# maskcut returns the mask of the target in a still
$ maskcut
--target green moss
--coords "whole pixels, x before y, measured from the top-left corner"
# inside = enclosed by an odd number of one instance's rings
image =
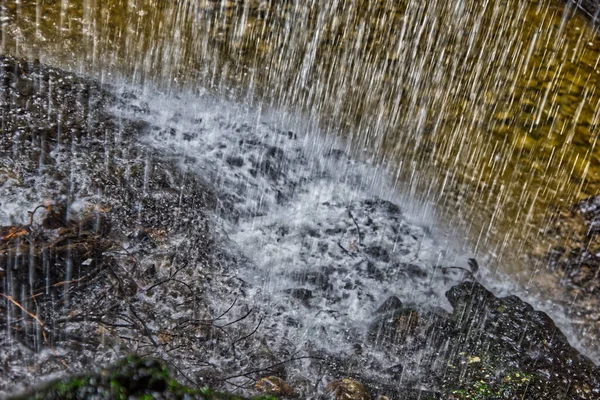
[[[458,361],[461,366],[461,383],[447,391],[452,395],[451,399],[470,400],[488,400],[512,398],[520,398],[534,378],[534,376],[518,370],[499,371],[497,365],[489,355],[480,355],[460,353]]]
[[[522,372],[513,371],[502,376],[499,380],[491,375],[487,375],[488,380],[485,379],[473,382],[464,387],[458,388],[451,391],[454,399],[469,400],[486,400],[512,398],[523,392],[533,379],[533,376]]]
[[[85,399],[91,397],[98,399],[141,399],[148,400],[154,398],[158,395],[167,395],[179,398],[185,396],[191,399],[208,400],[245,400],[240,396],[214,391],[208,388],[194,388],[183,385],[171,377],[167,368],[159,360],[145,359],[132,355],[96,373],[77,376],[53,382],[32,392],[15,397],[12,399]],[[250,400],[277,400],[271,396],[258,396]]]

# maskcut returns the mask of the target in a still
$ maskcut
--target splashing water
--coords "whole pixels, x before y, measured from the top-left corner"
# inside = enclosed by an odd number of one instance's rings
[[[216,192],[219,199],[215,211],[221,231],[246,260],[246,270],[239,271],[239,276],[253,288],[251,304],[263,304],[268,310],[280,310],[277,314],[281,321],[288,321],[290,325],[274,329],[288,338],[295,336],[299,347],[308,338],[327,347],[328,351],[342,351],[340,346],[347,346],[346,352],[353,351],[351,340],[344,336],[349,330],[354,332],[356,341],[378,306],[391,296],[397,296],[401,301],[431,310],[437,307],[450,309],[444,293],[468,275],[470,254],[461,249],[462,242],[441,229],[431,212],[390,179],[390,174],[379,165],[348,157],[349,144],[329,135],[323,135],[307,117],[264,110],[260,112],[206,95],[200,97],[180,92],[174,97],[146,89],[148,94],[140,96],[132,110],[115,110],[123,118],[141,118],[151,126],[143,142],[180,160],[180,167],[198,175]],[[551,315],[563,331],[571,335],[573,344],[595,358],[594,350],[581,343],[562,307],[552,302],[539,301],[534,294],[520,293],[525,299]],[[508,294],[517,290],[507,277],[501,279],[485,265],[477,276],[500,294]],[[316,315],[304,314],[311,310],[321,310]],[[290,305],[290,296],[297,300]]]

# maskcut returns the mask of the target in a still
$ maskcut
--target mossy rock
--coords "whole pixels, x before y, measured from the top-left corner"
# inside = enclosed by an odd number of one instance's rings
[[[79,375],[55,381],[27,393],[13,397],[10,400],[39,399],[122,399],[190,399],[213,400],[245,400],[245,398],[230,394],[213,391],[207,388],[191,388],[181,384],[171,377],[169,372],[165,365],[156,359],[144,359],[133,355],[95,373]],[[252,397],[252,400],[277,400],[271,396]]]

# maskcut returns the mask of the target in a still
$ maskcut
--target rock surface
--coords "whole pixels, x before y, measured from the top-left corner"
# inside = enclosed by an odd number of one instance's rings
[[[566,338],[546,313],[535,310],[516,296],[498,298],[478,283],[466,281],[451,289],[446,295],[454,308],[453,317],[455,329],[454,337],[450,341],[448,368],[444,386],[454,393],[466,393],[478,389],[474,385],[486,384],[486,398],[512,398],[545,399],[551,398],[594,399],[600,397],[600,370],[592,362],[570,346]],[[458,383],[461,389],[452,389]]]
[[[563,273],[562,283],[575,291],[580,291],[584,296],[600,297],[600,196],[595,196],[577,203],[570,209],[556,215],[548,234],[554,237],[557,242],[548,252],[541,256],[544,262],[552,269]]]
[[[106,399],[181,399],[214,400],[246,400],[242,397],[214,391],[207,388],[193,388],[181,384],[172,378],[166,366],[157,360],[153,359],[142,359],[136,356],[128,356],[128,357],[95,373],[90,373],[67,378],[50,383],[34,391],[13,397],[10,400],[40,399],[51,400],[74,399],[93,399],[97,400]],[[271,396],[252,397],[252,400],[272,400]]]
[[[536,264],[538,269],[549,271],[556,277],[556,284],[550,285],[547,296],[565,298],[566,305],[571,309],[571,301],[577,299],[578,305],[570,311],[570,317],[575,320],[579,328],[583,332],[582,336],[592,349],[597,349],[596,343],[600,330],[600,252],[600,196],[595,196],[579,202],[567,208],[556,211],[551,218],[544,233],[544,239],[530,257],[530,262]],[[594,355],[598,358],[598,350]]]

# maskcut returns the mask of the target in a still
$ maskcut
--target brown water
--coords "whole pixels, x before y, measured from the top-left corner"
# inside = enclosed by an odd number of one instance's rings
[[[467,243],[479,253],[493,253],[490,263],[522,280],[534,279],[537,272],[522,262],[520,257],[544,241],[542,232],[551,211],[600,192],[600,154],[596,145],[600,120],[600,39],[586,20],[566,9],[562,1],[468,0],[447,1],[387,0],[272,1],[148,0],[34,0],[3,2],[1,51],[5,53],[36,58],[48,63],[110,79],[110,74],[121,73],[140,83],[151,81],[167,90],[207,88],[251,103],[302,111],[320,119],[324,128],[349,137],[359,154],[364,148],[384,161],[402,189],[431,204],[451,231],[467,235]]]

